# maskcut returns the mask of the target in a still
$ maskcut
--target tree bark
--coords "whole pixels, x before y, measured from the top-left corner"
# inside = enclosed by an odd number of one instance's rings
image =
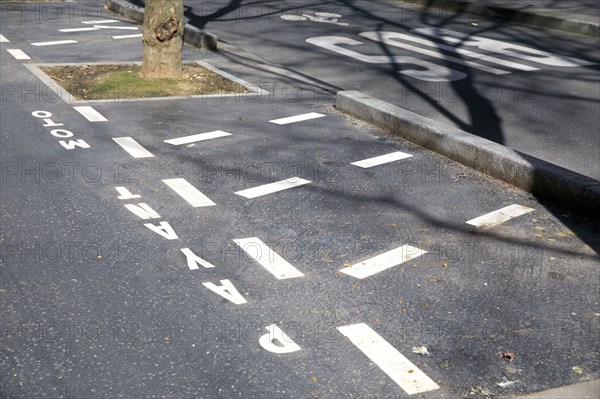
[[[145,78],[179,78],[182,74],[182,55],[184,23],[183,18],[183,0],[146,0],[143,27],[144,57],[140,75]]]

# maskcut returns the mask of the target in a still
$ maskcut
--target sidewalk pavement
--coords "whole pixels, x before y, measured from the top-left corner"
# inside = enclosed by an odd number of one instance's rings
[[[502,18],[510,21],[532,26],[559,30],[567,32],[581,34],[597,38],[600,38],[600,3],[596,0],[530,0],[526,1],[510,0],[506,1],[492,0],[402,0],[406,3],[417,4],[424,7],[438,8],[455,11],[460,10],[466,13],[492,18]]]

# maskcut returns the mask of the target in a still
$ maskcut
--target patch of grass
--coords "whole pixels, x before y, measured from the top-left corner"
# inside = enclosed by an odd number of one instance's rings
[[[169,79],[165,78],[153,79],[142,78],[139,73],[142,67],[138,65],[85,65],[45,67],[43,71],[64,87],[69,92],[78,99],[91,100],[181,96],[244,93],[248,91],[245,87],[199,65],[195,64],[184,65],[182,77],[178,79]]]

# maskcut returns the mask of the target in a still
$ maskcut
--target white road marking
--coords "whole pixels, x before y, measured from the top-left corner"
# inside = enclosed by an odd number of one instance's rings
[[[199,207],[212,206],[217,205],[187,181],[183,178],[174,178],[172,179],[163,179],[163,182],[167,185],[187,202],[194,207]]]
[[[412,46],[409,47],[394,40],[397,38],[414,42],[436,48],[436,52],[442,56],[427,54],[434,57],[443,59],[444,54],[438,51],[442,50],[490,62],[520,70],[527,71],[534,71],[540,68],[533,67],[518,63],[501,59],[484,54],[482,54],[432,41],[422,37],[417,37],[395,32],[363,32],[358,35],[377,41],[381,41],[387,44],[426,54],[425,50]],[[459,63],[489,72],[497,75],[509,73],[510,72],[498,69],[484,66],[482,64],[472,63],[469,65],[469,62],[461,60]],[[454,57],[450,57],[449,60],[455,62],[458,60]]]
[[[259,344],[264,349],[272,353],[283,354],[295,352],[301,350],[301,347],[297,344],[275,324],[270,325],[265,327],[269,333],[262,335],[259,339]]]
[[[362,168],[368,168],[395,161],[407,158],[414,156],[413,155],[405,153],[399,151],[379,156],[351,163],[353,165],[358,166]]]
[[[269,122],[280,125],[288,124],[307,120],[323,117],[326,115],[314,112],[313,112],[308,113],[294,116],[271,120]]]
[[[143,37],[143,34],[134,34],[130,35],[120,35],[112,36],[112,38],[116,40],[123,39],[134,38],[138,38]]]
[[[90,21],[83,21],[80,23],[87,24],[92,24],[90,25],[96,24],[100,24],[113,23],[120,22],[117,20],[92,20]]]
[[[78,32],[90,31],[94,31],[98,30],[98,28],[90,27],[85,27],[81,28],[76,28],[60,29],[57,31],[65,33]]]
[[[103,29],[108,29],[127,30],[138,30],[138,27],[119,26],[109,26],[97,25],[93,25],[94,28]]]
[[[354,345],[374,363],[379,367],[397,384],[409,395],[439,389],[438,385],[396,349],[375,331],[366,324],[362,323],[352,325],[337,327],[338,331],[348,338]]]
[[[409,245],[404,245],[402,246],[353,265],[339,270],[343,273],[359,279],[363,279],[418,257],[428,252]]]
[[[479,228],[489,228],[498,225],[521,215],[534,211],[535,209],[520,205],[514,204],[467,221],[466,223]]]
[[[310,181],[296,177],[291,178],[287,179],[263,185],[236,192],[234,193],[241,196],[247,198],[255,198],[260,196],[277,192],[310,183]]]
[[[112,139],[133,157],[136,158],[145,158],[154,157],[154,155],[147,150],[137,142],[137,141],[130,137],[120,137]]]
[[[74,40],[61,40],[57,41],[41,42],[31,43],[32,46],[49,46],[67,44],[71,44],[78,43],[78,41]]]
[[[223,137],[231,135],[231,133],[226,132],[218,130],[216,131],[208,132],[172,139],[164,140],[165,143],[173,145],[180,145],[192,143],[216,138]]]
[[[235,239],[233,241],[252,258],[278,279],[287,279],[301,277],[305,275],[276,253],[257,237],[249,237],[251,238]]]
[[[20,60],[27,60],[31,59],[26,53],[19,49],[7,49],[7,52],[11,54],[15,59]]]
[[[199,269],[199,264],[205,268],[212,268],[216,267],[209,262],[203,259],[196,255],[188,248],[180,248],[181,252],[186,256],[187,264],[190,270],[195,270]]]
[[[407,39],[406,35],[399,34],[395,32],[379,32],[365,32],[358,34],[361,36],[376,41],[380,41],[386,44],[423,54],[431,57],[441,59],[455,63],[460,65],[464,65],[474,69],[478,69],[490,73],[497,75],[509,74],[511,72],[478,63],[447,55],[438,49],[432,50],[425,49],[395,40],[392,38],[400,38]]]
[[[4,35],[0,34],[0,43],[6,43],[10,42]]]
[[[92,107],[90,106],[77,106],[72,108],[76,109],[75,110],[85,117],[88,121],[93,122],[100,122],[109,121],[106,118]]]
[[[127,200],[132,199],[141,198],[141,195],[137,194],[132,194],[127,188],[122,186],[117,186],[119,187],[115,187],[116,191],[121,195],[117,197],[117,198],[121,200]]]

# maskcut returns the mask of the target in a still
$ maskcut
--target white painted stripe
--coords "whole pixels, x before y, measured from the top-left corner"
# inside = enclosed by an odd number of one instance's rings
[[[0,43],[6,43],[10,42],[6,37],[1,34],[0,35]]]
[[[201,207],[217,205],[187,181],[183,178],[174,178],[172,179],[163,179],[163,182],[166,184],[186,201],[194,207]]]
[[[337,327],[338,331],[348,338],[354,345],[374,363],[379,367],[397,384],[409,395],[435,390],[440,388],[437,384],[375,331],[366,324],[362,323],[352,325]]]
[[[76,28],[60,29],[57,31],[65,33],[78,32],[91,31],[95,31],[99,29],[92,27],[86,27],[82,28]]]
[[[122,39],[135,38],[139,38],[143,36],[143,34],[134,34],[130,35],[120,35],[112,36],[112,38],[117,40]]]
[[[280,125],[303,121],[318,118],[326,116],[320,113],[312,112],[308,113],[294,116],[271,120],[269,122]]]
[[[226,132],[219,130],[215,131],[193,135],[173,139],[165,140],[163,142],[173,145],[181,145],[186,144],[217,138],[231,135],[231,133]]]
[[[520,205],[514,204],[470,220],[466,222],[466,223],[479,228],[489,228],[505,222],[509,220],[527,213],[534,211],[535,209]]]
[[[395,161],[407,158],[414,156],[413,155],[405,153],[399,151],[379,156],[351,163],[353,165],[358,166],[362,168],[368,168]]]
[[[138,27],[119,26],[109,26],[97,25],[92,26],[95,28],[102,29],[108,29],[127,30],[138,30]]]
[[[19,49],[7,49],[7,52],[11,54],[15,59],[20,60],[27,60],[31,59],[26,53]]]
[[[93,122],[100,122],[109,121],[106,118],[92,107],[90,106],[77,106],[72,108],[76,109],[75,110],[85,117],[88,121]]]
[[[464,65],[474,69],[478,69],[490,73],[497,75],[509,74],[511,72],[455,57],[446,54],[437,49],[433,50],[425,49],[418,47],[392,39],[401,37],[409,40],[413,37],[394,32],[364,32],[358,35],[377,41],[381,41],[386,44],[423,54],[431,57],[441,59],[455,63],[460,65]],[[386,37],[385,34],[389,34],[391,37]]]
[[[143,158],[154,157],[154,155],[147,150],[137,142],[137,141],[130,137],[121,137],[112,139],[133,157],[136,158]]]
[[[343,273],[359,279],[363,279],[406,262],[427,253],[427,251],[408,245],[404,245],[402,246],[353,265],[339,270]]]
[[[251,238],[235,239],[233,241],[252,258],[278,279],[287,279],[301,277],[305,275],[298,270],[279,255],[276,253],[257,237],[249,237]]]
[[[268,194],[285,190],[291,188],[299,186],[310,183],[310,181],[296,177],[291,178],[259,186],[241,191],[235,192],[235,194],[242,196],[246,198],[253,198]]]
[[[78,43],[78,41],[74,40],[59,40],[61,41],[57,41],[41,42],[31,43],[32,46],[49,46],[67,44],[71,44]]]
[[[87,24],[100,24],[113,23],[120,22],[117,20],[94,20],[90,21],[83,21],[80,23]]]

